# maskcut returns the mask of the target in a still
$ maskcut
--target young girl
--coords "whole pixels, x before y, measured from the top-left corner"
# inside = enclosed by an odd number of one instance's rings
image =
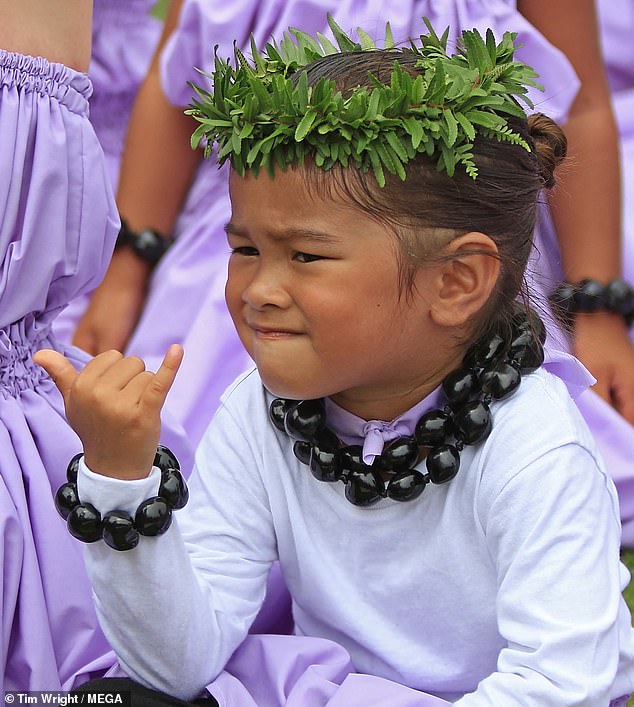
[[[435,34],[425,36],[417,50],[363,50],[337,30],[341,53],[323,54],[316,41],[298,33],[298,45],[257,57],[255,71],[240,58],[235,72],[218,60],[213,94],[203,94],[197,117],[233,168],[230,181],[232,216],[226,228],[232,253],[225,297],[240,338],[257,365],[229,389],[199,448],[189,504],[170,526],[171,508],[184,505],[186,494],[165,487],[174,472],[152,466],[160,429],[158,413],[175,378],[183,351],[172,346],[156,375],[144,371],[142,361],[111,352],[99,355],[79,374],[55,352],[39,352],[36,359],[54,378],[64,397],[68,418],[85,444],[75,499],[63,509],[73,534],[88,542],[87,561],[105,631],[130,677],[183,699],[193,699],[219,675],[242,640],[263,601],[268,568],[279,559],[292,596],[297,634],[339,643],[351,657],[354,671],[409,687],[424,705],[444,700],[465,706],[621,705],[634,685],[634,636],[621,594],[618,501],[588,432],[561,379],[577,385],[585,375],[568,356],[543,362],[540,321],[518,303],[540,189],[553,183],[553,168],[566,150],[561,131],[543,116],[524,118],[515,99],[532,74],[513,58],[511,37],[499,44],[465,32],[463,54],[450,58]],[[256,690],[260,672],[250,676]]]
[[[606,282],[618,273],[617,147],[611,143],[609,97],[604,85],[593,0],[469,0],[400,0],[392,5],[381,0],[244,0],[228,4],[217,0],[172,0],[162,48],[155,58],[133,112],[117,198],[120,212],[135,231],[150,227],[176,240],[155,269],[128,248],[118,249],[77,330],[73,343],[94,355],[112,348],[140,357],[155,371],[169,343],[182,343],[188,354],[166,404],[197,445],[227,385],[250,364],[223,304],[227,257],[222,230],[230,215],[226,172],[199,167],[201,151],[190,151],[191,119],[182,113],[193,97],[188,81],[199,82],[198,68],[213,71],[212,45],[219,44],[219,56],[230,56],[234,37],[242,51],[248,51],[250,31],[261,45],[290,25],[330,36],[325,17],[329,11],[340,26],[377,28],[389,18],[397,44],[423,32],[422,16],[428,16],[436,27],[451,26],[450,46],[462,29],[491,27],[499,39],[506,30],[518,32],[518,57],[537,69],[545,92],[535,90],[533,98],[540,110],[565,126],[574,154],[552,201],[558,203],[558,232],[542,230],[537,239],[536,279],[544,296],[551,293],[563,276],[574,281],[591,276]],[[614,409],[595,393],[627,389],[634,349],[623,350],[625,328],[619,319],[604,314],[578,317],[573,350],[600,382],[576,399],[593,433],[619,494],[624,544],[634,544],[634,482],[631,459],[634,455],[634,430],[623,416],[626,404]],[[80,310],[74,308],[65,321],[67,327]],[[555,348],[568,345],[562,334]],[[585,175],[592,175],[589,196]],[[615,395],[614,399],[627,401],[634,397]],[[598,163],[607,170],[597,177]],[[604,234],[599,244],[594,234]]]

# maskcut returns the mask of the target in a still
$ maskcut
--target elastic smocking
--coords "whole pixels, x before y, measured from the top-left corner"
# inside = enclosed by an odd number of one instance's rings
[[[33,92],[54,98],[73,112],[85,115],[88,110],[88,99],[92,92],[92,84],[87,76],[59,63],[50,62],[42,57],[34,57],[6,51],[0,49],[0,90],[5,88],[28,92]]]
[[[40,332],[34,331],[32,326],[28,327],[23,320],[0,330],[0,395],[5,398],[18,398],[23,391],[36,388],[47,376],[44,370],[32,361],[34,353],[45,346],[44,341],[50,336],[50,331],[44,330]]]

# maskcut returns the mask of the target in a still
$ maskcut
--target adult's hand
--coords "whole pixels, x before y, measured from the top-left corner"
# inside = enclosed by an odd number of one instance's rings
[[[151,268],[128,248],[121,248],[115,252],[104,280],[94,292],[88,307],[78,325],[72,343],[94,356],[110,349],[124,351],[144,307]]]
[[[634,346],[631,341],[628,330],[623,320],[619,315],[601,312],[589,314],[575,314],[573,349],[575,354],[594,376],[598,381],[592,389],[609,403],[630,423],[634,425]]]

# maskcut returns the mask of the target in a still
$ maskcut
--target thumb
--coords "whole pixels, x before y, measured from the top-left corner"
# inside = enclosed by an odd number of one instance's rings
[[[34,354],[33,361],[44,369],[52,379],[62,395],[65,401],[78,374],[73,366],[63,355],[56,351],[48,349],[42,349]]]

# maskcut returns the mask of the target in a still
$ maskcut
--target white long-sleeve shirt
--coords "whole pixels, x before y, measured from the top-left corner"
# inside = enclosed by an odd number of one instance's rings
[[[267,411],[271,399],[254,370],[232,385],[200,445],[188,502],[164,537],[143,538],[135,550],[117,553],[100,542],[87,546],[87,562],[103,627],[127,672],[135,679],[184,698],[191,698],[214,679],[245,635],[263,600],[269,566],[279,558],[292,598],[297,633],[331,639],[345,646],[358,672],[377,675],[470,707],[598,707],[634,689],[634,642],[630,616],[620,593],[629,576],[619,562],[619,516],[615,491],[597,455],[589,432],[559,379],[542,370],[525,377],[514,396],[493,406],[493,431],[483,443],[462,450],[460,473],[449,484],[427,487],[421,497],[405,504],[386,499],[369,508],[357,508],[344,499],[344,484],[319,482],[292,454],[293,441],[270,424]],[[158,470],[136,483],[96,476],[84,467],[80,472],[79,496],[104,512],[117,508],[133,512],[141,501],[158,491]]]

